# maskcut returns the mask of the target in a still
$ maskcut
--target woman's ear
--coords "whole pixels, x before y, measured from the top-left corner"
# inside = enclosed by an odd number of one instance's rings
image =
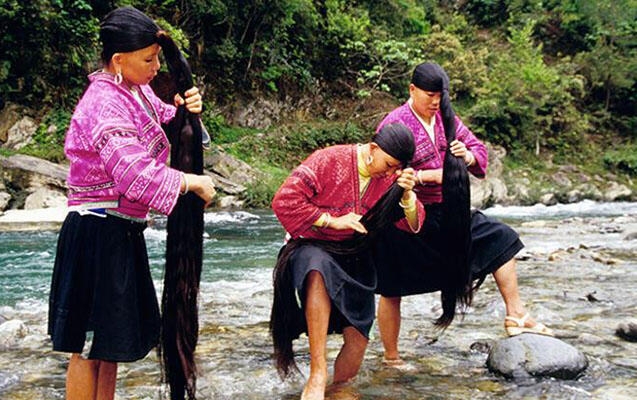
[[[121,53],[114,53],[112,57],[111,58],[111,64],[112,66],[120,69],[123,61],[123,54]]]

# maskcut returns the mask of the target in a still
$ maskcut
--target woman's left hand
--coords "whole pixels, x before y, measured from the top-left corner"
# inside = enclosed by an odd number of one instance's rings
[[[193,114],[197,114],[201,113],[203,105],[202,98],[197,87],[193,87],[185,92],[185,100],[178,94],[176,94],[174,99],[176,107],[180,105],[185,104],[186,109]]]
[[[459,157],[463,159],[467,165],[471,164],[474,158],[473,154],[469,151],[464,143],[458,140],[453,140],[450,145],[450,151],[454,156]]]
[[[399,176],[396,183],[406,191],[412,190],[417,182],[416,175],[415,171],[411,168],[406,168],[396,172]]]

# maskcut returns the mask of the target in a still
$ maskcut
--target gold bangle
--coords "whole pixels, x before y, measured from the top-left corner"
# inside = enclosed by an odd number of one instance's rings
[[[182,172],[181,175],[184,182],[184,186],[185,186],[183,193],[180,194],[183,195],[184,195],[188,193],[189,191],[189,185],[188,181],[186,177],[186,174]]]

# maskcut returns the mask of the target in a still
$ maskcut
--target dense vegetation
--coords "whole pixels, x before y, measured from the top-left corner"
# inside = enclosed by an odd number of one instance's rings
[[[36,0],[28,2],[0,0],[0,89],[3,99],[43,110],[42,127],[29,151],[55,159],[61,157],[59,150],[69,113],[86,84],[85,75],[96,68],[98,21],[114,6],[133,5],[148,13],[176,36],[187,52],[198,82],[208,100],[205,116],[218,144],[259,167],[277,171],[277,178],[316,146],[365,139],[385,112],[405,99],[411,70],[418,63],[429,59],[440,63],[450,75],[456,111],[481,138],[506,147],[514,163],[526,160],[538,166],[545,160],[586,164],[637,176],[637,0],[254,0],[250,1],[192,0],[134,1]],[[284,113],[276,123],[257,131],[237,126],[230,111],[252,99],[267,99],[298,106],[305,111]],[[46,130],[55,121],[57,133]]]

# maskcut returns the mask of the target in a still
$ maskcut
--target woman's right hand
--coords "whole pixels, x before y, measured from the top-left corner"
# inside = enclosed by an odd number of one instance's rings
[[[191,174],[189,173],[184,175],[185,179],[187,180],[188,186],[188,190],[193,192],[203,199],[206,207],[211,203],[214,198],[216,194],[215,186],[211,176]],[[185,189],[185,186],[182,181],[182,189]]]
[[[352,229],[360,233],[365,234],[367,233],[367,231],[363,224],[358,221],[363,217],[361,215],[351,212],[350,213],[337,217],[331,216],[330,221],[327,227],[337,230],[341,230]]]

